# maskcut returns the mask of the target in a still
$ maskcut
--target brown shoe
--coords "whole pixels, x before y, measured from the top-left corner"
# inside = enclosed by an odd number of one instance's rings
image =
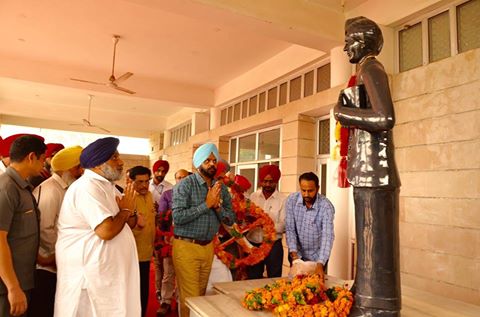
[[[165,316],[171,311],[171,305],[166,303],[162,303],[156,313],[156,317]]]

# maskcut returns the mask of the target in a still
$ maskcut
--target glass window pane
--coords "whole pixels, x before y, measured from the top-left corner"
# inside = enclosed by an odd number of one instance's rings
[[[230,163],[236,163],[236,158],[237,144],[237,140],[236,138],[232,138],[230,144]]]
[[[254,191],[256,190],[256,184],[255,186],[256,180],[256,172],[255,168],[243,168],[239,169],[239,174],[243,176],[249,180],[252,186],[246,191],[247,195],[249,195]]]
[[[248,100],[244,100],[242,103],[242,116],[240,117],[245,118],[248,116]]]
[[[250,98],[249,103],[249,116],[251,116],[257,113],[257,96],[253,96],[255,97]]]
[[[322,66],[317,69],[317,92],[318,92],[329,89],[330,87],[330,64],[325,64],[327,65]]]
[[[300,99],[301,95],[301,76],[300,76],[296,78],[295,78],[290,81],[290,102]]]
[[[225,125],[227,120],[226,121],[227,113],[227,109],[225,108],[226,109],[222,109],[221,112],[221,119],[220,124],[221,126]]]
[[[480,0],[471,0],[457,7],[457,21],[458,43],[458,49],[460,53],[472,49],[480,47]]]
[[[418,23],[410,27],[399,32],[399,47],[400,67],[400,71],[405,71],[423,65],[422,48],[422,30],[421,23]]]
[[[239,157],[238,161],[241,162],[255,161],[255,152],[256,134],[252,134],[254,135],[250,135],[243,137],[239,138]]]
[[[305,97],[309,96],[313,94],[314,75],[314,71],[313,70],[305,74],[304,79],[304,95]]]
[[[280,93],[279,100],[279,105],[283,105],[287,103],[287,83],[285,82],[280,85],[280,90],[279,95]]]
[[[265,111],[266,95],[265,91],[264,93],[263,91],[261,94],[260,92],[259,99],[259,108],[258,112],[260,113],[264,111]]]
[[[329,154],[330,152],[330,129],[329,127],[330,123],[330,119],[325,119],[327,120],[323,120],[319,121],[319,126],[318,145],[319,153],[317,153],[321,155],[324,154]]]
[[[279,158],[280,146],[280,129],[277,129],[269,131],[263,132],[259,134],[259,143],[258,150],[259,148],[258,160],[268,160],[272,159]]]
[[[268,90],[268,96],[267,109],[271,109],[275,107],[276,107],[277,101],[277,87],[275,87]]]
[[[240,119],[240,105],[242,104],[238,103],[234,105],[234,108],[233,121],[236,121]]]
[[[451,55],[450,46],[450,35],[449,12],[447,11],[428,19],[428,30],[429,40],[429,61],[432,62],[440,60],[450,56]]]
[[[231,107],[228,107],[227,114],[227,123],[231,123],[233,118],[233,106],[229,106]]]

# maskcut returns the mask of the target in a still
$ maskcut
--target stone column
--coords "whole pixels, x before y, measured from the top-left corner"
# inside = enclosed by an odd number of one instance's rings
[[[352,234],[350,233],[355,231],[349,229],[349,218],[354,216],[353,205],[349,205],[349,196],[352,195],[351,189],[338,188],[338,182],[337,171],[339,162],[329,158],[327,162],[327,175],[329,182],[326,195],[335,207],[335,219],[334,223],[335,233],[335,240],[328,266],[328,274],[345,279],[353,278],[348,275],[351,269],[350,262],[351,256],[350,247]],[[330,53],[331,69],[331,87],[342,85],[346,86],[354,68],[349,62],[346,54],[343,50],[343,45],[332,49]],[[333,116],[333,111],[330,111],[330,148],[332,149],[336,146],[335,133],[335,126],[336,122]]]
[[[221,114],[221,110],[217,107],[211,107],[210,110],[210,130],[220,127]]]

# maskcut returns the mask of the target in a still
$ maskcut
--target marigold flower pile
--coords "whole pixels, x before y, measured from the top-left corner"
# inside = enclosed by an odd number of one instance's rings
[[[242,305],[249,310],[272,310],[275,316],[288,317],[304,316],[307,317],[341,317],[348,316],[353,303],[353,298],[352,294],[348,289],[340,287],[333,287],[326,290],[318,274],[312,275],[298,275],[291,281],[284,279],[278,280],[261,288],[258,288],[248,291],[242,301]]]

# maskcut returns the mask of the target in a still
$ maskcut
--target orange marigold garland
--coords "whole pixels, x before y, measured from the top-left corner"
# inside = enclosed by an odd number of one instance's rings
[[[231,227],[224,226],[224,230],[222,230],[224,236],[228,235],[231,237],[222,243],[218,235],[213,238],[215,253],[220,260],[231,269],[257,264],[265,258],[269,253],[276,238],[276,234],[274,224],[272,220],[263,210],[248,199],[244,197],[243,193],[238,191],[234,184],[227,179],[225,181],[226,185],[230,187],[232,198],[232,209],[236,214],[237,222]],[[256,227],[262,227],[264,235],[263,242],[260,246],[256,247],[250,244],[243,234]],[[233,243],[237,243],[246,256],[237,258],[231,253],[226,251],[226,247]]]
[[[275,315],[283,317],[310,316],[318,316],[322,317],[333,316],[343,317],[348,316],[353,303],[353,295],[348,289],[340,287],[333,287],[326,290],[318,274],[311,275],[298,275],[291,281],[284,279],[278,280],[261,288],[257,288],[247,292],[242,301],[242,305],[249,310],[272,310]]]

